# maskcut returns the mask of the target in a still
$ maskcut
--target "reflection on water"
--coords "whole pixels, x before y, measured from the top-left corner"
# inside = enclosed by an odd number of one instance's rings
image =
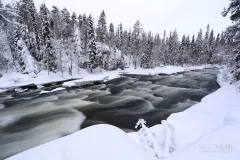
[[[0,94],[0,159],[8,157],[12,155],[77,131],[82,128],[97,124],[108,123],[121,128],[126,131],[130,131],[134,129],[135,124],[139,118],[143,118],[147,120],[148,124],[151,126],[158,124],[164,119],[166,119],[170,114],[183,111],[188,108],[197,103],[205,96],[219,88],[218,84],[216,83],[217,69],[206,69],[198,71],[192,71],[169,75],[157,75],[153,76],[147,75],[124,75],[121,77],[105,83],[101,82],[97,82],[82,86],[69,88],[54,93],[38,94],[43,90],[51,90],[62,86],[60,82],[54,85],[48,84],[43,88],[37,90],[35,86],[27,87],[29,90],[23,93],[10,92]]]

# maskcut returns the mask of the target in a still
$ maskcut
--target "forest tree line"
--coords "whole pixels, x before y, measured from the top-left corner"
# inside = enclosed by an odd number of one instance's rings
[[[7,70],[13,68],[22,73],[35,75],[42,70],[48,70],[48,72],[68,72],[71,76],[75,70],[79,73],[81,69],[88,69],[92,71],[97,68],[111,70],[119,68],[123,69],[130,66],[145,68],[146,69],[164,65],[173,65],[177,66],[190,65],[215,64],[225,64],[236,55],[233,51],[236,46],[235,37],[233,32],[230,28],[221,33],[215,33],[208,24],[204,33],[202,28],[196,35],[190,35],[186,34],[181,37],[178,35],[177,30],[172,31],[167,35],[166,30],[163,35],[148,33],[145,32],[140,21],[137,21],[132,28],[125,30],[122,23],[114,27],[113,23],[107,24],[106,12],[102,11],[96,24],[91,15],[71,13],[65,8],[60,10],[56,5],[50,9],[43,3],[38,10],[35,5],[33,0],[21,0],[13,4],[4,4],[0,1],[0,68]],[[231,10],[225,10],[225,16]]]

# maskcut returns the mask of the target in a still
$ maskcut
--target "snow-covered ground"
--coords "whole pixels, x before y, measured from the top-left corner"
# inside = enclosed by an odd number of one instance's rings
[[[144,132],[136,132],[127,134],[115,127],[107,125],[97,125],[80,131],[76,133],[29,150],[12,157],[8,160],[18,160],[22,159],[26,160],[39,159],[62,159],[107,160],[120,160],[124,159],[129,160],[135,159],[142,160],[149,160],[156,159],[161,152],[166,156],[162,157],[169,160],[191,160],[196,159],[203,160],[238,160],[240,156],[240,140],[239,136],[240,132],[240,93],[236,91],[235,85],[229,85],[225,84],[222,88],[202,99],[201,103],[197,104],[181,113],[172,114],[168,119]]]
[[[89,72],[85,70],[81,70],[79,74],[75,71],[72,77],[68,73],[64,73],[63,78],[61,73],[50,73],[50,75],[49,76],[47,71],[44,71],[40,72],[36,78],[33,78],[28,75],[14,72],[6,73],[3,74],[3,77],[0,78],[0,93],[5,88],[21,86],[31,84],[41,84],[50,82],[57,81],[65,80],[75,78],[79,78],[80,80],[73,81],[65,83],[64,86],[72,86],[76,83],[80,82],[98,80],[104,80],[104,79],[108,80],[113,79],[124,73],[135,74],[143,74],[147,75],[152,74],[160,74],[158,73],[170,74],[185,71],[193,70],[202,69],[206,67],[211,67],[209,66],[204,66],[186,67],[167,66],[163,67],[159,67],[152,69],[142,69],[140,68],[135,70],[133,67],[128,68],[123,71],[121,70],[111,71],[107,71],[99,72],[99,70],[95,70],[94,73],[89,73]]]

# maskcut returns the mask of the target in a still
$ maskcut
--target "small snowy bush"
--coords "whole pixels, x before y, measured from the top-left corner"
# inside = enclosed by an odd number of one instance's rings
[[[152,156],[157,158],[160,159],[164,159],[170,156],[175,150],[176,146],[175,141],[174,128],[166,121],[162,121],[162,126],[164,129],[164,133],[159,133],[164,135],[165,139],[157,139],[156,135],[147,127],[146,126],[146,121],[143,119],[139,119],[139,120],[136,125],[135,128],[140,128],[140,130],[138,132],[140,138],[145,150],[150,153],[151,153]]]

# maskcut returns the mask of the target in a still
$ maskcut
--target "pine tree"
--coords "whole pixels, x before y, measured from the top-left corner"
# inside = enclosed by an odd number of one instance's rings
[[[141,21],[137,21],[134,25],[132,35],[132,48],[133,58],[133,62],[135,69],[137,69],[137,65],[140,52],[140,43],[142,32],[143,32],[142,25],[140,22]]]
[[[203,53],[203,33],[201,28],[200,31],[198,33],[197,40],[196,38],[195,46],[194,57],[193,57],[195,62],[196,62],[197,65],[201,64],[202,60],[201,62],[201,59],[200,59]]]
[[[123,26],[121,22],[119,25],[119,49],[122,50],[123,50]]]
[[[131,65],[133,52],[132,47],[132,34],[131,29],[129,29],[127,39],[127,54],[129,54],[129,60],[128,65],[130,66]]]
[[[191,41],[190,48],[190,52],[189,50],[190,54],[191,60],[188,60],[191,62],[188,62],[192,65],[196,64],[193,62],[196,62],[195,59],[196,61],[195,56],[196,58],[195,49],[196,48],[195,41],[195,35],[193,35]]]
[[[147,69],[155,67],[153,65],[153,38],[151,32],[149,32],[147,38],[147,45],[146,50],[142,58],[142,68],[146,68]]]
[[[116,33],[116,46],[119,50],[123,50],[123,27],[122,23],[120,23],[117,28]]]
[[[177,31],[176,30],[172,33],[171,31],[169,38],[168,47],[168,54],[167,58],[168,60],[168,64],[173,65],[178,65],[180,63],[179,59],[180,61],[178,50],[180,45],[179,42]]]
[[[90,14],[87,20],[88,24],[88,29],[87,27],[88,32],[88,36],[89,40],[88,43],[88,47],[89,63],[89,68],[92,73],[93,69],[97,66],[97,53],[95,41],[95,33],[93,23],[92,17]]]
[[[210,51],[209,40],[210,36],[209,38],[210,34],[209,36],[210,32],[210,26],[208,23],[205,35],[202,46],[202,52],[200,57],[199,55],[199,63],[201,64],[205,64],[209,62],[209,60],[208,60],[210,55]]]
[[[205,42],[207,43],[209,38],[210,29],[210,25],[208,23],[205,36],[204,41]]]
[[[225,33],[223,32],[221,33],[220,44],[223,45],[224,45],[226,41]]]
[[[161,56],[161,49],[162,45],[161,41],[160,36],[159,34],[156,34],[153,41],[153,54],[152,59],[153,57],[153,64],[154,62],[153,66],[160,66],[161,58],[160,60]]]
[[[218,33],[216,38],[215,47],[218,47],[220,44],[220,34]]]
[[[61,39],[62,37],[62,31],[64,26],[63,25],[63,20],[62,16],[58,7],[54,6],[52,7],[51,16],[52,26],[53,37],[57,39]]]
[[[96,30],[96,34],[97,34],[96,40],[103,43],[106,43],[107,39],[107,31],[106,20],[106,16],[104,10],[103,10],[100,15],[97,28]]]
[[[72,15],[71,22],[73,27],[72,30],[73,28],[72,35],[72,47],[73,53],[70,58],[71,62],[71,76],[72,74],[74,60],[78,61],[77,62],[77,66],[76,64],[77,68],[79,74],[80,69],[79,71],[80,64],[81,52],[81,41],[80,30],[77,24],[77,18],[75,12]]]
[[[108,36],[109,34],[108,39],[108,43],[111,48],[115,47],[115,35],[114,26],[112,22],[109,27],[109,32]]]
[[[80,33],[83,25],[83,16],[80,14],[78,18],[78,24],[80,31]]]
[[[22,17],[22,21],[27,27],[27,32],[26,30],[28,42],[30,44],[27,44],[31,54],[35,58],[39,61],[41,60],[41,56],[39,55],[40,49],[40,44],[39,29],[37,23],[37,19],[38,13],[37,15],[37,10],[33,1],[34,0],[21,0],[20,3],[20,16]]]
[[[81,35],[82,49],[83,55],[87,56],[88,41],[89,37],[88,39],[88,22],[85,14],[83,14],[83,20],[82,24],[81,33],[82,37]]]
[[[122,42],[123,46],[122,47],[122,54],[123,54],[127,55],[128,49],[128,31],[126,30],[124,30],[123,35]]]
[[[208,50],[209,54],[206,60],[206,64],[207,62],[208,64],[213,62],[212,58],[216,51],[215,44],[215,42],[214,31],[212,30],[209,37],[208,44],[209,52]]]
[[[14,35],[15,52],[16,52],[15,54],[17,57],[20,67],[20,69],[21,73],[26,74],[28,74],[32,76],[32,77],[36,77],[37,73],[38,73],[38,69],[34,58],[31,56],[29,51],[22,37],[22,33],[24,33],[24,31],[25,27],[16,25],[14,25],[13,35]]]
[[[61,11],[63,18],[63,22],[61,23],[64,23],[63,36],[64,39],[66,40],[72,36],[72,28],[71,24],[70,15],[69,11],[65,8],[62,10]]]
[[[56,72],[57,70],[56,56],[54,50],[52,42],[52,35],[50,27],[50,24],[49,11],[45,4],[42,4],[40,8],[40,12],[41,12],[43,17],[42,22],[43,22],[42,27],[43,33],[44,55],[44,65],[47,69],[49,75],[49,72]]]

